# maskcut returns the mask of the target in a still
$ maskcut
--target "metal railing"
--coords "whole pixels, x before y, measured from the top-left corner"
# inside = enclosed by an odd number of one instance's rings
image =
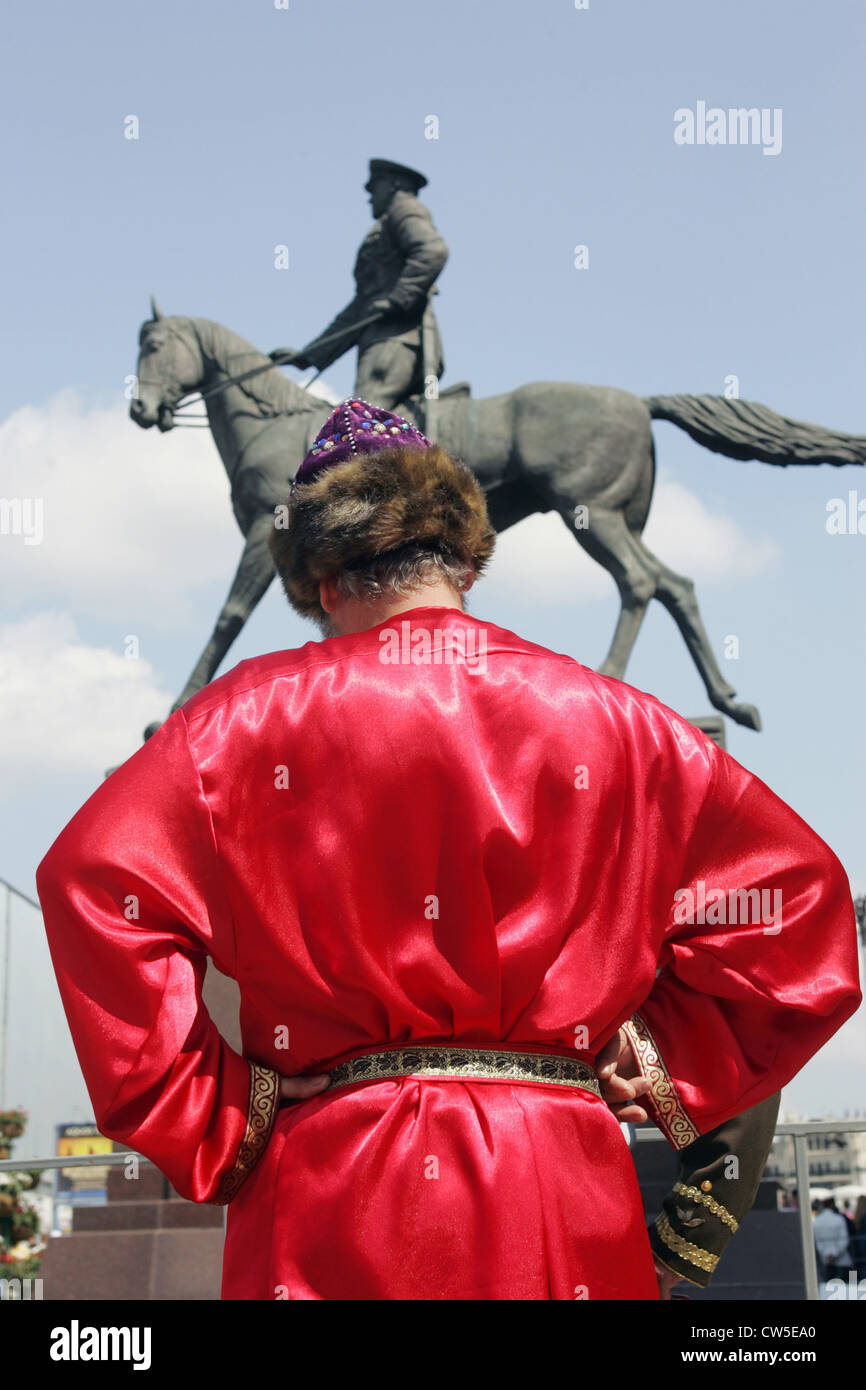
[[[117,1168],[124,1167],[131,1157],[141,1164],[153,1168],[157,1166],[152,1161],[132,1150],[121,1150],[116,1152],[103,1154],[75,1155],[28,1159],[11,1159],[0,1160],[0,1175],[5,1171],[24,1172],[48,1171],[52,1170],[82,1168],[91,1166]],[[223,1204],[223,1230],[227,1227],[228,1206]]]
[[[76,1155],[28,1159],[8,1159],[0,1160],[0,1172],[6,1171],[27,1172],[90,1166],[111,1167],[120,1167],[131,1157],[152,1167],[156,1165],[150,1160],[132,1150],[122,1150],[117,1152],[98,1154]]]
[[[819,1281],[811,1211],[808,1136],[818,1134],[835,1134],[866,1131],[866,1118],[818,1121],[784,1122],[776,1126],[775,1137],[791,1136],[794,1144],[795,1174],[806,1297],[808,1301],[819,1301]],[[26,1159],[0,1159],[0,1171],[44,1171],[92,1166],[122,1167],[132,1156],[154,1168],[153,1162],[131,1149],[112,1153]],[[637,1142],[664,1141],[666,1137],[657,1129],[645,1130],[632,1127]]]

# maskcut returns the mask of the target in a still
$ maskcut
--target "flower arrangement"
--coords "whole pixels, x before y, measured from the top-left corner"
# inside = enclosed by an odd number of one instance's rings
[[[28,1116],[28,1112],[20,1107],[12,1110],[0,1110],[0,1136],[11,1140],[20,1137],[25,1129]]]
[[[38,1185],[41,1175],[38,1171],[0,1171],[0,1270],[4,1279],[31,1278],[38,1274],[41,1257],[45,1247],[40,1237],[40,1226],[38,1212],[28,1204],[24,1195]],[[27,1112],[20,1108],[0,1112],[0,1157],[8,1158],[12,1141],[23,1134],[28,1117]]]

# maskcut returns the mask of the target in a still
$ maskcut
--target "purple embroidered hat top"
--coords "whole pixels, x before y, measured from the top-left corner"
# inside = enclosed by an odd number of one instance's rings
[[[292,488],[309,482],[324,469],[365,453],[371,453],[385,448],[406,447],[426,449],[431,447],[431,442],[414,424],[390,411],[356,398],[350,398],[336,407],[324,424],[298,469],[292,483]]]

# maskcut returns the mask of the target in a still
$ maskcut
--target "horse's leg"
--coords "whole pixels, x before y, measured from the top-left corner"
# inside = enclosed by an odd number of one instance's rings
[[[523,480],[518,479],[502,484],[497,484],[485,491],[485,500],[490,522],[496,532],[500,534],[535,512],[539,505],[538,497],[527,486]]]
[[[172,713],[213,678],[227,652],[273,580],[275,573],[267,542],[275,520],[271,511],[257,516],[250,527],[235,576],[213,632],[183,690],[172,707]]]
[[[619,589],[621,608],[610,649],[598,671],[602,674],[622,679],[650,600],[656,592],[655,566],[647,563],[634,543],[622,512],[613,510],[603,510],[595,503],[588,507],[587,526],[575,530],[573,509],[560,508],[560,515],[588,554],[611,573]]]
[[[656,597],[670,613],[678,627],[702,679],[712,706],[742,725],[755,730],[761,729],[760,714],[755,706],[738,703],[734,698],[736,691],[725,679],[719,667],[701,617],[693,581],[668,568],[649,551],[640,537],[632,533],[633,544],[656,570]]]

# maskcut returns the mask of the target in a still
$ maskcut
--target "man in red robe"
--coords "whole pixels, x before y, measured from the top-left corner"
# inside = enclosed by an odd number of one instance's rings
[[[463,595],[487,564],[495,542],[477,480],[406,421],[354,399],[336,410],[305,458],[273,533],[274,561],[292,606],[320,624],[325,639],[243,662],[194,696],[91,796],[43,858],[36,877],[57,979],[100,1131],[149,1156],[187,1199],[229,1204],[222,1291],[226,1299],[656,1299],[659,1295],[633,1162],[607,1100],[644,1104],[676,1151],[776,1093],[847,1019],[859,1002],[854,914],[845,874],[829,847],[766,786],[658,700],[465,612]],[[240,985],[243,1055],[227,1046],[203,1007],[201,991],[207,956]]]

